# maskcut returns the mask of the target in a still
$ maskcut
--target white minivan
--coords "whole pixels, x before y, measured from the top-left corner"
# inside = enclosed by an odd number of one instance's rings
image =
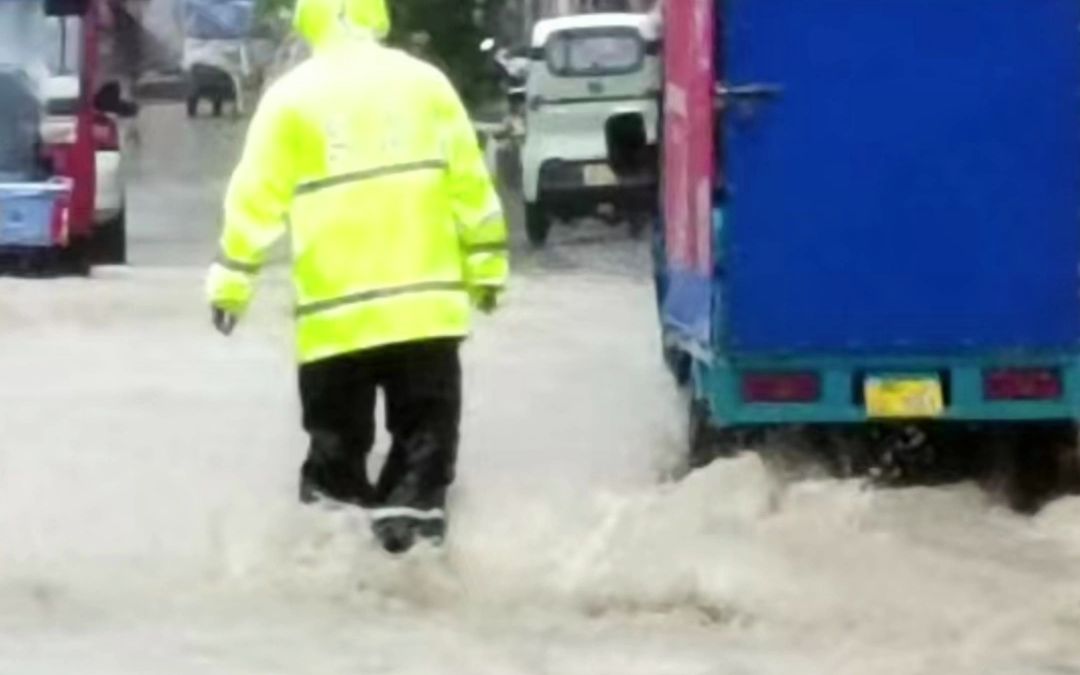
[[[605,13],[567,16],[539,21],[534,28],[527,88],[527,135],[521,155],[528,239],[536,246],[545,244],[552,222],[597,212],[600,205],[608,205],[618,217],[638,224],[654,207],[657,181],[655,162],[645,163],[653,169],[629,175],[613,170],[608,158],[613,136],[628,132],[641,136],[642,146],[655,156],[659,113],[660,61],[660,27],[655,16],[627,13]]]

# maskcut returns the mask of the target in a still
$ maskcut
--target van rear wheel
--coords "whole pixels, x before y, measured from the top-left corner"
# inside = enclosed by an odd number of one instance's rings
[[[637,240],[641,239],[651,225],[651,214],[643,211],[632,211],[627,216],[629,232],[632,239]]]
[[[107,221],[96,226],[90,244],[90,254],[91,260],[94,264],[109,265],[123,265],[127,263],[126,211],[122,209],[119,214]]]
[[[530,243],[535,247],[540,248],[546,245],[551,226],[551,218],[543,207],[538,204],[526,204],[526,232]]]

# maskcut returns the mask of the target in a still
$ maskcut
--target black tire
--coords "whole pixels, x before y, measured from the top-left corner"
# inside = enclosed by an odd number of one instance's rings
[[[187,114],[189,118],[195,118],[198,116],[199,98],[196,96],[189,96],[186,102]]]
[[[534,247],[541,248],[546,245],[551,226],[551,219],[544,209],[539,204],[526,204],[526,231],[529,241]]]
[[[1077,425],[1071,422],[1050,422],[1046,423],[1020,423],[993,427],[988,431],[986,443],[993,455],[987,487],[1005,498],[1011,507],[1021,512],[1034,513],[1051,501],[1064,495],[1075,494],[1080,490],[1080,460],[1078,456]]]
[[[73,237],[66,246],[57,250],[56,257],[57,270],[64,275],[89,276],[91,269],[91,239],[84,237]]]
[[[631,212],[628,217],[628,227],[631,238],[635,240],[640,240],[652,224],[651,214],[644,212]]]
[[[711,421],[708,405],[699,399],[692,399],[689,408],[688,451],[688,464],[691,469],[703,468],[718,459],[734,457],[742,449],[743,439],[737,429],[723,429],[715,427]]]
[[[94,264],[107,265],[123,265],[127,263],[126,211],[122,210],[117,216],[95,227],[94,234],[91,243],[91,259]]]
[[[684,387],[688,385],[691,375],[692,359],[687,353],[673,346],[665,346],[662,353],[664,361],[679,387]]]

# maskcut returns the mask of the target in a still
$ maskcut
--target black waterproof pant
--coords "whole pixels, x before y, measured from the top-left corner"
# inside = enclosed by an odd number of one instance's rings
[[[390,511],[429,512],[444,509],[446,490],[454,479],[461,413],[462,383],[458,339],[436,339],[397,344],[358,352],[303,365],[299,371],[304,427],[310,436],[310,451],[301,471],[301,500],[310,501],[321,495],[339,501]],[[383,392],[386,408],[386,424],[393,441],[389,456],[377,480],[370,479],[366,463],[376,435],[375,409],[378,390]]]

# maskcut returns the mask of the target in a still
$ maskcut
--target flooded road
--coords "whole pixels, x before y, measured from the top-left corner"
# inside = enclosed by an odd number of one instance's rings
[[[305,451],[294,382],[287,269],[269,269],[253,312],[231,341],[212,333],[202,298],[202,274],[214,251],[221,193],[243,132],[235,121],[187,121],[179,108],[149,108],[143,118],[129,201],[133,267],[100,271],[92,280],[0,281],[0,421],[0,674],[360,674],[530,675],[883,674],[1080,674],[1080,499],[1060,499],[1034,518],[1014,514],[972,484],[875,491],[856,481],[814,480],[782,484],[753,456],[717,463],[677,483],[663,481],[683,452],[682,406],[660,360],[646,243],[631,241],[624,231],[594,224],[555,232],[550,250],[533,254],[515,232],[517,277],[504,310],[479,324],[466,350],[467,400],[459,484],[452,499],[453,529],[447,550],[394,560],[375,549],[361,513],[312,511],[294,504],[296,471]]]

